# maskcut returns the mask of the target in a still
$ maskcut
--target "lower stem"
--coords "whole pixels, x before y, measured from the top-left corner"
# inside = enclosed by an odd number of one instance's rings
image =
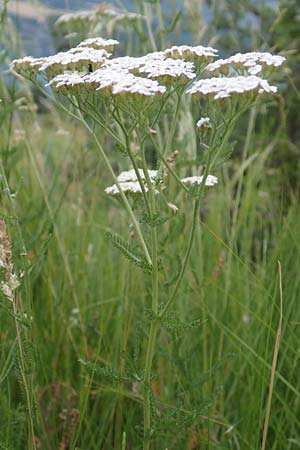
[[[153,316],[151,322],[146,357],[144,376],[144,435],[143,450],[150,450],[151,426],[151,373],[158,327],[158,306],[159,308],[158,300],[158,247],[157,230],[156,226],[152,224],[151,232],[152,250],[152,312]],[[156,208],[155,191],[149,175],[145,160],[143,154],[142,161],[142,165],[149,192],[150,219],[154,218],[156,214]]]
[[[148,344],[147,351],[145,368],[144,381],[144,437],[143,450],[150,450],[150,444],[151,420],[151,371],[154,353],[156,339],[158,327],[158,322],[156,318],[151,324]]]

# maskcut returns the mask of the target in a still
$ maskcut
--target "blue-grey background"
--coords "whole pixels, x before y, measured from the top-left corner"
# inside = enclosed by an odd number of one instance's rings
[[[40,17],[34,17],[35,13],[34,0],[30,2],[26,0],[11,0],[9,10],[10,15],[19,32],[21,39],[20,53],[36,56],[49,55],[56,51],[51,25],[61,12],[93,9],[93,6],[103,3],[98,0],[40,0],[39,3],[45,7],[45,13],[42,12],[35,14]],[[253,44],[253,40],[249,35],[255,35],[259,20],[258,16],[244,8],[242,16],[239,20],[234,22],[234,28],[229,29],[231,35],[236,35],[236,43],[238,48],[234,48],[234,40],[230,46],[232,51],[239,51],[247,49],[247,40]],[[199,10],[201,10],[206,27],[212,30],[212,38],[217,33],[222,43],[222,17],[217,18],[218,24],[215,29],[212,25],[215,19],[208,5],[210,1],[199,1]],[[185,28],[182,30],[180,35],[176,35],[172,43],[176,45],[184,43],[189,44],[193,44],[193,38],[189,31],[189,25],[185,22]],[[184,14],[184,0],[164,0],[161,2],[164,14],[170,21],[172,20],[170,4],[175,3],[177,9],[181,8]],[[128,11],[134,11],[134,5],[138,0],[108,0],[106,3],[121,7],[125,7]],[[278,0],[247,0],[247,4],[251,4],[260,7],[265,6],[274,7]],[[243,28],[243,38],[244,42],[240,42],[239,26]],[[54,10],[57,14],[49,14],[49,9]],[[228,27],[226,31],[228,34]],[[236,6],[239,7],[237,2]]]

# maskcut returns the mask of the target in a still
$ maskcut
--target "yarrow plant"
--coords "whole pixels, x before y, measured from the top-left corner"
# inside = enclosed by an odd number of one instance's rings
[[[144,423],[143,428],[143,449],[149,450],[151,445],[153,401],[151,393],[151,382],[153,375],[153,363],[160,326],[165,315],[173,305],[185,274],[198,223],[200,202],[207,189],[218,184],[218,178],[212,174],[226,159],[228,142],[240,115],[265,97],[277,93],[277,88],[265,77],[283,63],[285,58],[267,53],[254,52],[243,55],[239,54],[225,60],[217,60],[217,50],[210,47],[182,45],[138,57],[127,56],[112,58],[111,52],[118,42],[99,38],[86,39],[76,47],[49,57],[35,58],[27,57],[13,61],[12,68],[32,81],[40,90],[39,77],[44,77],[46,85],[51,88],[54,94],[45,93],[71,116],[83,124],[90,133],[114,183],[105,189],[106,194],[118,198],[125,209],[131,222],[140,247],[140,253],[136,256],[127,244],[120,246],[123,254],[145,271],[145,277],[151,277],[151,320],[146,349],[144,370],[140,380],[143,390]],[[164,199],[168,196],[169,179],[174,180],[193,205],[189,235],[177,279],[166,288],[160,281],[160,260],[157,229],[165,220],[161,217]],[[184,178],[176,166],[177,152],[172,148],[182,102],[188,98],[193,99],[198,111],[204,115],[194,124],[202,146],[202,162],[195,172],[186,173]],[[114,140],[116,146],[128,159],[128,170],[116,175],[97,133],[100,128]],[[161,119],[172,110],[172,116],[168,136],[162,134]],[[167,200],[167,206],[177,213],[177,206]],[[149,168],[149,160],[156,162]],[[149,227],[150,233],[144,230],[145,225]]]

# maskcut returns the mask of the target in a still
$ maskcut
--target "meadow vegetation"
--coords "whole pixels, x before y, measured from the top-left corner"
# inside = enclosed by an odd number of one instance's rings
[[[110,16],[61,21],[52,27],[57,50],[67,50],[85,39],[97,36],[121,41],[116,56],[141,56],[183,43],[188,30],[189,44],[217,47],[223,59],[238,52],[265,51],[286,57],[287,61],[270,75],[269,83],[277,86],[279,91],[229,104],[183,97],[179,108],[178,98],[184,88],[179,83],[175,95],[167,98],[161,119],[151,131],[145,122],[130,130],[135,114],[141,119],[145,100],[134,110],[127,97],[113,117],[108,98],[97,97],[90,110],[85,105],[87,94],[67,91],[53,93],[40,76],[31,83],[9,65],[15,56],[24,56],[17,28],[1,5],[1,64],[5,69],[0,79],[0,174],[1,336],[0,359],[0,450],[89,450],[182,450],[292,450],[300,447],[300,355],[299,338],[300,316],[300,229],[299,225],[300,83],[300,21],[297,0],[281,0],[273,7],[249,1],[240,2],[184,0],[179,10],[171,0],[165,12],[165,1],[135,2],[135,15]],[[116,176],[132,168],[132,161],[144,169],[147,192],[125,196],[137,222],[136,226],[118,195],[107,195],[106,188],[116,182],[100,154],[104,151]],[[181,178],[210,174],[219,178],[215,187],[184,187],[169,173],[157,153],[164,148],[167,165]],[[193,222],[193,243],[178,291],[164,317],[158,317],[171,296],[181,271]],[[153,323],[157,323],[153,361],[145,367]],[[222,116],[224,128],[208,129],[203,121],[197,130],[196,122],[208,114],[215,124]],[[212,168],[207,145],[217,151],[225,143]],[[160,308],[153,310],[153,293],[157,282]],[[158,171],[153,184],[144,166]],[[143,241],[150,250],[150,264],[143,254]],[[279,350],[276,368],[273,364],[275,351]],[[144,143],[145,159],[138,153]],[[230,139],[221,140],[229,129]],[[153,254],[158,255],[153,271]]]

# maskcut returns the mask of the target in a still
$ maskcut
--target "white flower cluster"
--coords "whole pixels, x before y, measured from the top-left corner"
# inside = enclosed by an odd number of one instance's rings
[[[140,182],[134,181],[136,182],[131,181],[129,182],[120,183],[120,186],[123,192],[126,193],[138,194],[142,193],[142,189],[139,183]],[[120,194],[118,186],[115,184],[111,186],[106,188],[105,191],[108,195],[118,195]],[[147,192],[148,190],[147,186],[145,186],[145,191]]]
[[[270,53],[266,52],[249,52],[244,54],[238,53],[226,59],[220,59],[208,65],[206,69],[210,72],[214,73],[217,72],[223,72],[227,73],[230,66],[234,67],[236,69],[246,69],[250,75],[255,75],[261,72],[264,68],[269,67],[279,67],[285,62],[286,58],[282,56],[278,55],[274,55]]]
[[[142,193],[142,189],[135,172],[132,168],[131,170],[120,173],[117,178],[121,188],[123,192],[127,193],[138,194]],[[106,188],[105,191],[108,195],[119,195],[119,187],[115,184]],[[152,184],[156,184],[157,171],[155,170],[147,170]],[[145,175],[143,169],[138,169],[141,178],[145,183]],[[145,184],[144,188],[146,193],[148,191],[148,186]],[[154,193],[158,194],[159,192],[156,188]]]
[[[166,56],[176,59],[185,59],[189,60],[190,59],[194,60],[195,59],[203,59],[203,61],[211,60],[218,55],[218,51],[211,47],[205,47],[200,45],[196,46],[191,46],[184,45],[180,46],[172,46],[171,48],[167,49],[163,52]]]
[[[25,57],[13,60],[10,65],[11,68],[18,72],[21,71],[32,73],[36,72],[41,66],[44,62],[45,58],[41,57],[42,58],[35,58],[31,56],[27,56]]]
[[[54,74],[61,73],[67,70],[74,69],[84,66],[92,65],[93,69],[97,68],[103,65],[110,56],[111,54],[103,49],[96,49],[88,47],[76,47],[64,52],[60,52],[54,55],[48,57],[34,58],[30,56],[12,61],[11,67],[16,70],[32,70],[36,69],[41,72],[44,71],[49,70]]]
[[[128,171],[124,171],[119,174],[117,178],[120,183],[131,181],[138,181],[138,179],[136,173],[134,169],[132,169]],[[155,181],[158,173],[157,170],[152,170],[148,169],[148,174],[150,178],[153,182]],[[142,169],[138,169],[139,174],[141,179],[145,181],[145,175],[143,170]]]
[[[190,80],[195,78],[196,74],[194,71],[194,65],[192,62],[180,61],[170,58],[166,58],[163,52],[153,52],[141,57],[130,57],[128,56],[116,58],[107,61],[106,66],[111,68],[113,70],[125,70],[133,73],[137,75],[145,75],[149,78],[160,79],[164,81],[172,80],[176,79],[181,80]]]
[[[146,74],[150,78],[162,78],[181,79],[181,78],[185,79],[190,80],[196,77],[196,73],[194,71],[195,65],[191,62],[187,62],[170,58],[165,59],[155,58],[147,58],[141,65],[138,70],[140,74]]]
[[[104,39],[100,37],[96,37],[98,38],[89,38],[81,42],[77,47],[81,48],[82,47],[87,47],[97,49],[104,49],[108,51],[112,51],[116,45],[119,45],[119,41],[112,39]]]
[[[128,73],[117,73],[117,80],[115,80],[112,86],[112,94],[115,95],[125,93],[147,96],[146,97],[164,94],[166,91],[166,87],[160,85],[157,81],[136,76],[132,74]],[[100,90],[106,87],[106,77],[105,71],[101,71],[102,73],[99,79],[99,86],[96,90]],[[103,78],[105,81],[103,84]],[[104,73],[104,77],[102,76]]]
[[[196,126],[198,129],[203,128],[209,128],[211,127],[211,123],[210,123],[211,121],[209,117],[203,117],[201,118],[197,121]]]
[[[108,67],[94,71],[89,74],[77,72],[66,73],[58,75],[48,83],[56,89],[67,87],[72,87],[84,84],[85,92],[92,91],[105,91],[114,95],[128,93],[147,97],[164,94],[166,91],[166,87],[160,85],[157,81],[136,76],[124,70],[113,70]]]
[[[92,92],[96,90],[115,95],[120,94],[131,94],[148,97],[164,94],[167,90],[166,86],[175,82],[187,84],[197,76],[196,70],[197,58],[212,58],[216,56],[216,50],[211,47],[195,46],[175,46],[162,52],[155,52],[139,57],[132,57],[128,56],[109,59],[111,55],[104,48],[111,49],[119,43],[114,39],[90,38],[82,42],[76,47],[49,57],[41,58],[27,57],[13,61],[12,66],[15,70],[27,71],[32,72],[45,70],[51,86],[55,89],[59,89],[63,94],[69,92],[71,88],[82,85],[82,93]],[[194,82],[186,92],[190,94],[199,94],[211,96],[216,100],[228,97],[234,94],[241,94],[249,92],[261,93],[266,92],[276,92],[278,88],[269,85],[268,81],[253,75],[244,76],[204,79]],[[246,66],[255,71],[258,66],[257,62],[270,66],[278,66],[284,61],[284,57],[263,53],[254,52],[242,55],[238,54],[226,60],[220,60],[207,66],[208,71],[212,71],[229,62]],[[195,63],[190,60],[194,59]]]
[[[114,70],[125,70],[129,72],[138,73],[138,69],[142,66],[146,64],[151,62],[155,63],[164,59],[165,59],[163,52],[154,52],[141,57],[132,57],[130,56],[118,57],[107,61],[106,66],[111,68]]]
[[[111,54],[102,49],[98,50],[93,48],[85,47],[80,48],[78,47],[65,52],[61,52],[55,55],[46,58],[39,70],[42,71],[52,67],[53,66],[59,66],[62,70],[66,70],[70,68],[75,68],[79,65],[84,64],[90,64],[94,67],[98,67],[104,64],[106,60]]]
[[[62,74],[60,74],[56,76],[47,84],[46,83],[46,87],[51,86],[58,90],[63,87],[73,87],[80,84],[84,84],[84,77],[86,76],[86,72],[70,71],[66,71]]]
[[[143,19],[145,17],[139,14],[120,10],[113,8],[109,5],[102,4],[94,10],[90,11],[80,11],[72,13],[67,13],[60,16],[57,20],[55,25],[64,26],[72,24],[81,23],[87,22],[88,23],[96,22],[102,19],[102,18],[112,20],[115,22],[131,22]]]
[[[181,179],[181,182],[185,184],[192,185],[198,184],[199,185],[201,184],[203,180],[203,176],[191,176],[193,177],[189,177]],[[213,186],[218,183],[218,178],[212,175],[207,175],[205,182],[205,186]]]
[[[256,92],[260,94],[265,93],[273,93],[277,92],[277,87],[269,84],[268,81],[256,76],[239,76],[235,77],[224,77],[205,79],[194,82],[190,88],[186,92],[192,95],[200,94],[204,96],[211,96],[215,100],[227,98],[235,94],[242,94],[252,92]]]

